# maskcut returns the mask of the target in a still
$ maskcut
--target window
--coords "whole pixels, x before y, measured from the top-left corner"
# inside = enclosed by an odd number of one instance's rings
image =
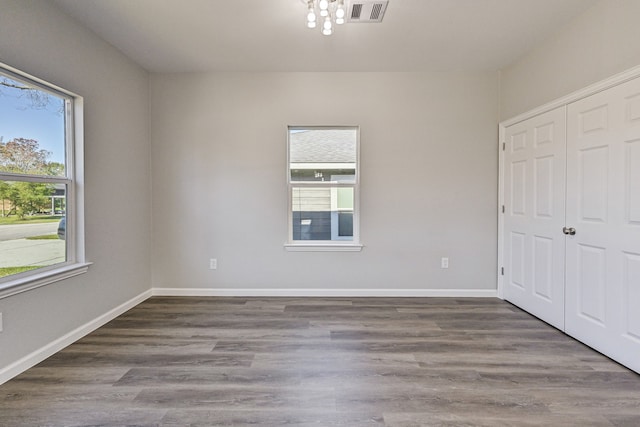
[[[74,161],[81,142],[76,136],[81,124],[76,122],[82,103],[81,98],[6,66],[0,65],[0,255],[0,298],[87,271],[84,261],[82,234],[80,228],[82,210],[79,206],[78,182],[81,176],[81,165]]]
[[[358,191],[359,179],[358,166],[359,132],[357,127],[288,127],[288,163],[289,235],[287,250],[360,250],[358,219]]]

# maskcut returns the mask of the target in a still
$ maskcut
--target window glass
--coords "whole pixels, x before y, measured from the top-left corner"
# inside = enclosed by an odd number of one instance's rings
[[[348,182],[355,182],[357,131],[354,127],[347,129],[291,129],[289,136],[289,159],[290,179],[294,182],[304,181],[327,182],[335,181]]]
[[[65,176],[66,151],[65,120],[65,99],[43,90],[29,83],[16,80],[0,74],[0,171],[15,173],[55,176]]]
[[[67,165],[69,148],[72,139],[68,133],[68,119],[71,115],[72,98],[46,86],[4,71],[0,67],[0,254],[0,286],[3,279],[18,274],[66,263],[73,260],[68,254],[67,229],[67,203],[72,182]]]
[[[354,127],[315,127],[311,128],[291,127],[289,131],[289,161],[288,165],[290,212],[290,238],[291,242],[300,241],[331,242],[340,241],[353,243],[357,241],[357,230],[355,226],[357,189],[358,129]]]

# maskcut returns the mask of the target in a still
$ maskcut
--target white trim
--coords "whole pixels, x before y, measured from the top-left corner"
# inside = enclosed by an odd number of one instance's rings
[[[24,357],[0,370],[0,385],[30,368],[41,362],[47,358],[114,319],[152,296],[152,290],[147,290],[104,314],[92,320]]]
[[[640,77],[640,65],[603,80],[576,91],[526,112],[509,119],[500,122],[500,127],[507,127],[528,119],[555,109],[608,89],[638,77]]]
[[[344,187],[355,187],[355,181],[336,181],[330,180],[332,181],[291,181],[291,187],[296,188],[321,188]]]
[[[32,85],[40,90],[51,94],[64,100],[65,126],[65,176],[60,177],[23,174],[14,174],[0,173],[0,178],[24,182],[45,182],[65,184],[66,210],[66,262],[53,266],[24,272],[0,278],[0,299],[75,276],[86,272],[91,263],[86,261],[85,253],[84,230],[84,121],[83,113],[84,102],[81,96],[26,73],[0,62],[0,71],[11,78]]]
[[[7,63],[0,62],[0,68],[2,68],[8,73],[19,79],[29,81],[39,87],[39,89],[56,96],[70,97],[74,98],[78,95],[61,87],[27,73],[6,64]]]
[[[61,176],[56,176],[38,175],[34,174],[30,175],[17,173],[0,172],[0,179],[7,181],[33,182],[37,183],[60,184],[65,184],[67,185],[72,183],[72,180],[69,178]]]
[[[329,243],[323,243],[299,243],[285,244],[284,247],[286,251],[293,252],[358,252],[362,250],[363,246],[362,244],[351,244]]]
[[[291,169],[355,169],[355,163],[327,163],[329,162],[321,163],[307,163],[293,162],[289,164]],[[296,181],[291,180],[295,183]],[[301,182],[306,182],[305,180]]]
[[[503,126],[499,126],[499,139],[498,143],[499,157],[499,168],[498,172],[499,176],[498,187],[498,204],[497,208],[498,216],[498,233],[497,258],[498,262],[497,269],[497,296],[503,300],[503,277],[502,273],[504,266],[503,242],[504,236],[504,214],[502,211],[505,201],[504,200],[504,157],[505,153],[503,149],[506,143],[505,138],[505,132],[506,128]]]
[[[360,251],[362,247],[360,243],[360,133],[360,125],[314,126],[294,126],[288,125],[287,130],[286,165],[287,181],[287,207],[288,229],[287,234],[288,238],[285,247],[287,251],[307,251],[311,252],[328,251]],[[293,239],[293,187],[314,187],[344,187],[353,188],[354,193],[353,220],[353,233],[351,249],[340,248],[336,249],[330,249],[332,246],[326,244],[327,242],[319,241],[304,241],[302,244]],[[291,130],[320,130],[322,129],[354,129],[356,132],[356,151],[355,180],[347,182],[319,182],[291,181],[291,175],[290,144]],[[317,249],[308,249],[313,245]]]
[[[470,297],[497,298],[497,291],[493,289],[333,289],[271,288],[267,289],[233,288],[152,288],[152,296],[228,296],[251,297]]]
[[[68,251],[75,256],[75,262],[80,263],[86,263],[85,244],[85,202],[84,191],[85,187],[84,160],[84,98],[80,96],[76,96],[73,100],[73,149],[71,154],[73,165],[73,191],[70,193],[72,198],[67,200],[67,206],[74,206],[71,210],[67,208],[67,221],[72,220],[71,224],[73,232],[72,239],[67,239]],[[68,221],[66,227],[70,227]]]
[[[32,270],[24,273],[16,274],[16,279],[2,283],[0,287],[0,299],[4,298],[34,289],[43,286],[79,275],[87,272],[89,267],[92,263],[83,262],[66,265],[60,267],[39,272],[33,272],[39,270]]]
[[[499,167],[498,198],[501,205],[504,199],[504,154],[501,147],[506,130],[506,128],[539,115],[567,105],[626,82],[640,77],[640,65],[639,65],[567,95],[509,119],[507,119],[499,123]],[[499,212],[498,221],[499,226],[498,231],[498,260],[497,293],[501,299],[503,290],[503,277],[500,270],[503,265],[504,250],[503,245],[503,235],[504,221],[500,210]]]

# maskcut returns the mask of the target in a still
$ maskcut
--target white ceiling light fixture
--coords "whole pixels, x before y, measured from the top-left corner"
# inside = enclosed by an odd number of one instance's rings
[[[389,0],[301,0],[307,7],[307,18],[306,23],[308,28],[316,28],[319,24],[322,34],[329,35],[333,33],[335,25],[341,25],[346,22],[353,23],[381,23]]]
[[[317,27],[319,23],[323,35],[332,35],[335,25],[341,25],[345,23],[345,17],[346,13],[345,4],[345,0],[302,0],[307,6],[306,24],[308,28],[312,29]]]

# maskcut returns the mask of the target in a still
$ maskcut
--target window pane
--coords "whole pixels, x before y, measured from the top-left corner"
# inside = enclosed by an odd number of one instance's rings
[[[325,241],[353,241],[353,188],[343,188],[330,186],[318,188],[298,187],[292,187],[292,232],[294,241],[306,240]]]
[[[337,188],[337,209],[342,211],[349,210],[353,211],[354,203],[354,190],[350,186],[345,188]]]
[[[67,260],[65,239],[66,227],[66,186],[62,184],[56,184],[10,181],[0,181],[0,254],[0,278],[22,272],[65,262]]]
[[[348,129],[289,129],[289,167],[291,181],[340,182],[355,183],[356,163],[357,130],[353,128]]]
[[[353,236],[353,211],[349,212],[338,212],[338,236]]]
[[[65,176],[66,153],[65,148],[65,99],[45,91],[30,83],[16,80],[0,73],[0,172],[58,176]]]

